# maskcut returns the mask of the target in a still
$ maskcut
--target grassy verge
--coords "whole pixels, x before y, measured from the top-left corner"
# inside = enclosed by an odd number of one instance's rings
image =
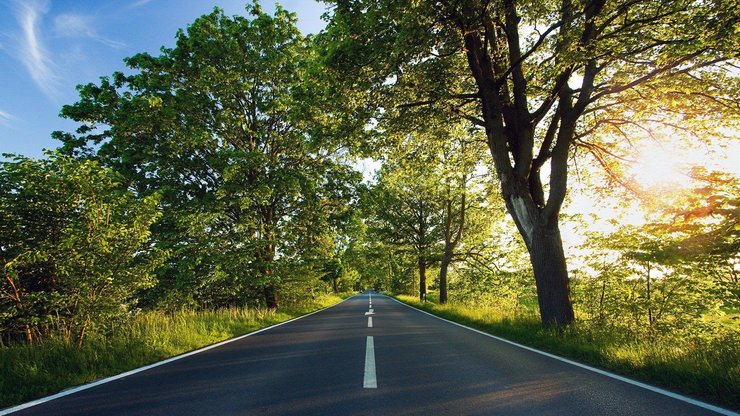
[[[574,326],[563,331],[545,330],[535,316],[507,316],[494,309],[475,309],[459,304],[440,305],[433,302],[420,303],[417,297],[398,295],[397,299],[407,304],[452,321],[532,347],[688,395],[734,410],[740,410],[740,338],[737,333],[707,341],[693,340],[678,341],[674,339],[658,341],[636,340],[626,341],[612,334]]]
[[[0,348],[0,409],[52,394],[67,388],[123,372],[276,324],[336,303],[346,296],[324,295],[307,304],[282,308],[276,312],[249,308],[235,308],[207,311],[182,310],[174,313],[152,312],[141,313],[119,327],[106,337],[90,336],[80,350],[62,338],[53,338],[34,345],[16,345]]]

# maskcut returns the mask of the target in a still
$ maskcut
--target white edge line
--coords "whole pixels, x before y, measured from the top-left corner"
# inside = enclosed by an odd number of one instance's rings
[[[0,410],[0,416],[4,416],[19,411],[82,391],[136,374],[157,367],[212,349],[258,334],[315,314],[336,306],[356,296],[354,295],[335,304],[289,320],[267,327],[263,328],[195,350],[179,355],[151,364],[86,384],[68,389],[55,394],[2,410]]]
[[[738,413],[704,402],[635,380],[593,367],[568,359],[511,341],[456,322],[446,319],[409,305],[389,296],[386,296],[400,304],[414,310],[446,322],[497,340],[544,356],[590,371],[660,394],[666,396],[727,416],[740,416]]]

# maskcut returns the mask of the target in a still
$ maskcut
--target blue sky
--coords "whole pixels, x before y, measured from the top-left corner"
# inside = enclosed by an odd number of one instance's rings
[[[161,46],[173,47],[176,30],[185,27],[199,16],[211,12],[214,7],[221,7],[228,15],[243,14],[246,0],[0,0],[0,153],[15,153],[33,157],[41,157],[43,148],[52,149],[60,144],[49,137],[53,130],[74,131],[75,123],[57,117],[62,105],[74,103],[77,98],[75,85],[96,82],[101,77],[125,68],[122,59],[142,51],[157,54]],[[320,17],[325,12],[325,6],[312,0],[282,0],[279,4],[298,15],[298,26],[304,34],[317,32],[325,26]],[[274,1],[262,1],[264,9],[271,13],[274,9]]]

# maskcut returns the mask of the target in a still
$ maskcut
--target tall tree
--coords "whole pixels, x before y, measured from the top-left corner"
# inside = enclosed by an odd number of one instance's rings
[[[371,225],[372,229],[379,239],[407,253],[414,258],[419,278],[419,298],[425,300],[427,288],[427,272],[430,267],[438,262],[441,236],[441,212],[438,198],[434,195],[436,178],[420,175],[408,166],[386,165],[379,175],[378,183],[372,190],[371,196],[375,210]]]
[[[92,156],[123,173],[137,191],[144,195],[162,191],[164,216],[155,229],[159,240],[174,251],[172,260],[160,277],[208,304],[245,303],[258,289],[267,308],[277,307],[281,277],[274,272],[279,262],[298,262],[304,253],[308,259],[317,239],[341,217],[352,189],[346,185],[355,175],[340,163],[334,151],[323,147],[313,135],[305,110],[306,66],[303,58],[310,55],[308,44],[295,26],[296,16],[277,6],[274,16],[266,15],[256,2],[246,7],[249,17],[225,15],[220,9],[197,19],[184,31],[178,32],[175,49],[162,49],[161,55],[139,54],[126,60],[132,75],[117,73],[96,83],[79,87],[81,101],[62,109],[62,115],[82,123],[76,135],[57,133],[68,153]]]
[[[455,262],[479,260],[486,247],[486,241],[491,231],[492,217],[496,212],[489,207],[488,212],[483,211],[493,193],[484,167],[479,163],[483,149],[482,143],[464,132],[464,128],[453,132],[459,136],[437,141],[438,167],[441,178],[438,196],[442,207],[442,229],[443,247],[440,261],[439,284],[439,302],[443,304],[448,301],[448,276],[450,268]],[[437,136],[438,139],[445,136]]]
[[[737,108],[720,103],[737,101],[737,89],[717,89],[712,81],[732,74],[725,63],[737,56],[739,40],[735,30],[738,23],[738,4],[733,0],[614,1],[592,0],[525,1],[509,0],[488,1],[336,0],[335,13],[325,34],[324,53],[338,74],[350,79],[346,86],[376,102],[376,118],[382,119],[420,107],[434,107],[471,120],[483,128],[507,208],[526,244],[533,268],[542,323],[563,326],[574,320],[566,261],[559,226],[559,214],[567,192],[568,159],[577,145],[600,150],[596,133],[621,118],[639,124],[654,114],[668,111],[722,123],[722,115],[737,115]],[[699,100],[718,112],[684,111]],[[633,103],[639,103],[640,112],[629,111]]]

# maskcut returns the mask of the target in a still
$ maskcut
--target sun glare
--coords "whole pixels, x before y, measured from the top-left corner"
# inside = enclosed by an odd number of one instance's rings
[[[629,177],[639,186],[644,189],[656,190],[657,189],[671,189],[684,188],[690,186],[691,179],[687,174],[689,169],[686,156],[670,148],[666,145],[662,145],[658,143],[650,143],[639,149],[636,155],[635,161],[628,170]]]

